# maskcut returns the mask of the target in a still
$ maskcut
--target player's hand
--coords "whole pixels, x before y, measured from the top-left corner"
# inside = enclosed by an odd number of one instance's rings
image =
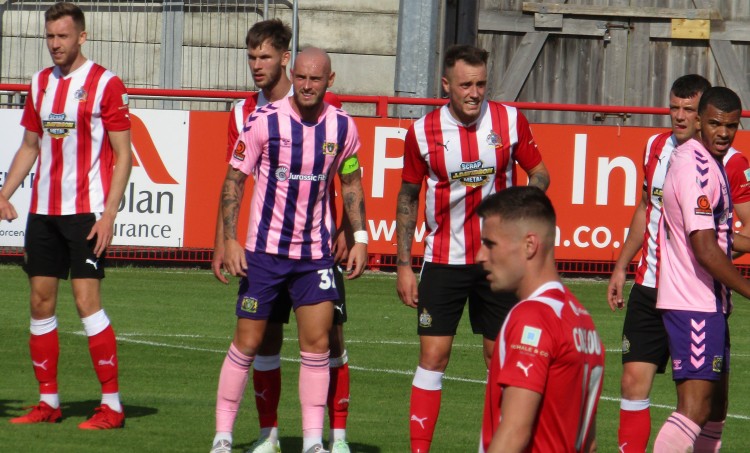
[[[367,252],[367,245],[363,243],[355,243],[351,250],[349,251],[346,269],[347,276],[346,278],[350,280],[357,278],[363,274],[367,264],[368,255]]]
[[[412,266],[397,266],[397,291],[400,299],[405,305],[413,308],[417,308],[418,296],[416,277],[411,267]]]
[[[342,230],[338,232],[338,233],[334,241],[333,246],[334,263],[338,265],[339,263],[347,262],[349,254],[349,249],[347,243],[346,236]]]
[[[214,275],[216,279],[222,283],[226,284],[230,283],[223,271],[224,269],[223,261],[224,257],[224,248],[223,244],[216,244],[215,248],[213,252],[213,256],[211,266]]]
[[[102,255],[110,245],[113,238],[113,227],[115,219],[115,216],[104,211],[99,219],[95,223],[86,239],[90,241],[96,236],[96,242],[94,248],[94,253],[97,258],[102,256]]]
[[[234,239],[225,240],[224,247],[224,253],[223,260],[225,269],[233,276],[237,276],[246,277],[247,264],[246,261],[244,248]]]
[[[0,220],[6,220],[10,222],[18,217],[17,213],[13,206],[6,197],[0,194]]]
[[[607,291],[608,303],[612,311],[619,309],[623,309],[624,305],[624,298],[623,289],[625,281],[625,270],[620,268],[615,268],[610,278]]]

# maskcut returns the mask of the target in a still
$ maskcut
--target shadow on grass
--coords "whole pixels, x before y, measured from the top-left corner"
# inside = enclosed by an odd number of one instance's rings
[[[88,400],[84,401],[62,402],[61,408],[64,417],[89,417],[94,414],[94,409],[100,405],[100,400]],[[24,401],[16,400],[0,400],[0,418],[5,417],[16,417],[25,414],[34,403],[28,403]],[[158,412],[157,408],[140,406],[125,405],[126,418],[134,418],[152,415]]]
[[[280,444],[282,448],[282,451],[302,451],[302,439],[298,437],[287,437],[280,437]],[[349,442],[349,446],[352,453],[380,453],[381,451],[380,447],[354,442]],[[255,440],[254,440],[246,443],[235,443],[233,446],[233,450],[247,451]]]

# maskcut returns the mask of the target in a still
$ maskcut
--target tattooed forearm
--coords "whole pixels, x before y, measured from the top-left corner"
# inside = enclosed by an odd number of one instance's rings
[[[240,205],[244,191],[245,174],[239,171],[230,168],[227,173],[222,190],[221,202],[224,236],[223,240],[236,239],[237,233],[237,222],[239,215]]]
[[[340,175],[342,195],[344,208],[350,223],[352,231],[360,231],[366,229],[366,221],[364,197],[364,192],[361,182],[361,171],[355,171],[345,175]]]
[[[540,163],[534,168],[529,172],[529,180],[528,185],[537,187],[546,192],[550,184],[550,176],[548,171],[544,163]]]
[[[403,182],[397,200],[396,226],[397,240],[397,266],[411,266],[411,251],[416,225],[419,193],[421,189],[421,185],[407,183]]]

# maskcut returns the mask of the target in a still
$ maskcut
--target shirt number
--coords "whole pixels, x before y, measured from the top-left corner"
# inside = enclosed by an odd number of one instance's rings
[[[333,268],[323,270],[319,270],[318,273],[320,276],[321,282],[320,280],[319,288],[323,290],[328,290],[332,288],[336,288],[335,280],[333,277]]]

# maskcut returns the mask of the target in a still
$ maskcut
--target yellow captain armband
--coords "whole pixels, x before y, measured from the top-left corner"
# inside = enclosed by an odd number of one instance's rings
[[[342,175],[346,175],[357,171],[360,167],[358,159],[356,155],[355,155],[346,159],[341,165],[339,173]]]

